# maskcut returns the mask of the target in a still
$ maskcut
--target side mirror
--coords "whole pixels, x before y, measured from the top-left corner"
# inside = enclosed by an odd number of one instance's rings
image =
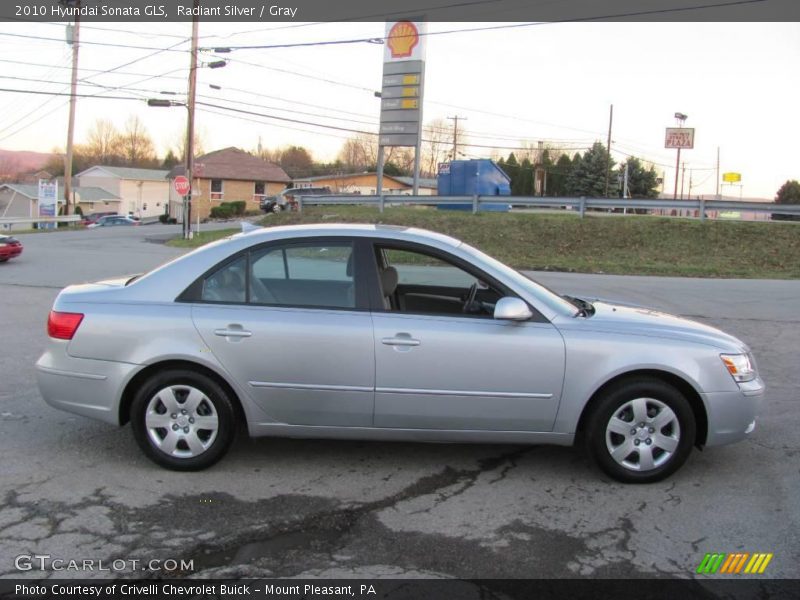
[[[496,303],[494,313],[494,319],[521,321],[530,319],[533,315],[527,304],[521,299],[513,297],[503,297]]]

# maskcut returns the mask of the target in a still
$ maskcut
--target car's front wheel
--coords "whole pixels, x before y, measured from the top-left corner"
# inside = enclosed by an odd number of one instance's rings
[[[201,470],[214,464],[226,453],[233,439],[235,431],[235,412],[229,395],[217,382],[203,374],[189,370],[176,369],[162,371],[145,381],[136,393],[131,406],[131,424],[136,441],[147,456],[161,466],[175,470]]]
[[[659,481],[674,473],[688,458],[695,440],[696,424],[692,408],[682,393],[667,383],[654,379],[638,379],[627,381],[610,389],[595,405],[590,415],[586,429],[586,439],[589,451],[602,470],[616,480],[628,483],[647,483]]]

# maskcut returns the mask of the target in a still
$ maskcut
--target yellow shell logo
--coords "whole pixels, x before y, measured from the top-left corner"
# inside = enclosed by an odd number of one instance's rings
[[[387,41],[391,54],[392,58],[402,58],[411,56],[413,49],[419,42],[419,33],[416,27],[412,22],[406,21],[397,22],[390,30]]]

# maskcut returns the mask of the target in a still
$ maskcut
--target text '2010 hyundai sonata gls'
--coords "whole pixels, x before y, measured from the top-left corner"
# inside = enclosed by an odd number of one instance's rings
[[[416,229],[366,225],[317,225],[260,229],[208,244],[142,276],[67,287],[58,295],[48,319],[49,346],[36,365],[40,392],[50,405],[121,426],[130,421],[135,438],[146,455],[161,466],[182,470],[203,469],[219,460],[231,444],[238,422],[244,421],[251,435],[412,441],[573,444],[579,435],[602,470],[625,482],[653,482],[670,475],[685,461],[693,446],[713,446],[739,441],[753,431],[765,389],[746,344],[712,327],[659,312],[559,296],[476,249],[447,236]]]

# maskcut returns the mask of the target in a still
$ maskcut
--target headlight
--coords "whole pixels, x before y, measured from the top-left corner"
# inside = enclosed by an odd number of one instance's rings
[[[756,375],[756,370],[748,354],[721,354],[720,357],[729,372],[736,382],[746,382],[755,379]]]

